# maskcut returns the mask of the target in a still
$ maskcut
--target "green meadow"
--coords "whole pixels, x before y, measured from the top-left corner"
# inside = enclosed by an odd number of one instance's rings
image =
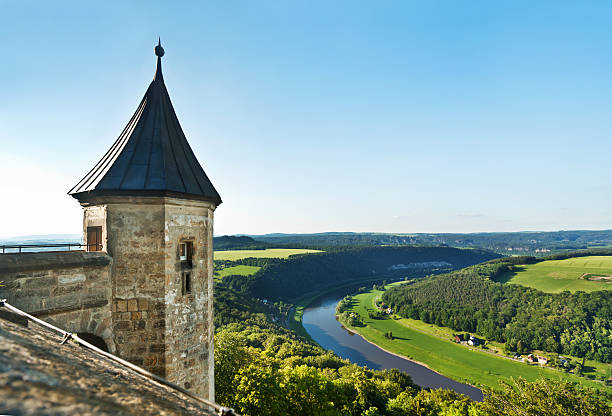
[[[410,320],[389,318],[381,319],[370,319],[367,310],[375,310],[374,301],[383,291],[372,290],[367,292],[354,295],[351,311],[359,314],[366,326],[352,328],[369,341],[386,350],[422,363],[435,371],[456,380],[478,386],[486,386],[499,389],[498,380],[522,377],[532,382],[542,376],[553,379],[561,379],[600,389],[612,390],[601,383],[564,372],[525,363],[502,357],[495,353],[485,351],[477,347],[466,347],[426,332],[423,328],[411,327]],[[387,332],[392,332],[393,340],[385,337]]]
[[[600,290],[612,290],[612,280],[587,280],[595,279],[599,276],[612,276],[612,256],[589,256],[587,257],[578,257],[560,260],[551,260],[529,265],[515,266],[513,271],[503,276],[499,280],[506,283],[517,284],[534,288],[549,293],[558,293],[566,290],[571,292],[580,291],[590,292]]]
[[[224,260],[235,261],[240,259],[253,257],[256,258],[287,258],[291,255],[300,254],[305,254],[319,252],[321,250],[299,249],[267,249],[263,250],[236,250],[214,251],[214,260]]]
[[[247,276],[255,274],[261,268],[257,266],[239,265],[235,265],[237,266],[232,266],[215,271],[215,275],[220,278],[231,275],[238,275]]]

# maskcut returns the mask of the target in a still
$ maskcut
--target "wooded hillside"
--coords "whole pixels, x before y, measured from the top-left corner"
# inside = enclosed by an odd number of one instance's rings
[[[496,277],[508,272],[512,267],[526,259],[508,258],[477,265],[446,274],[434,276],[387,291],[383,297],[400,315],[460,331],[474,332],[496,341],[505,342],[507,350],[520,352],[537,349],[593,359],[603,362],[612,362],[612,291],[582,292],[553,294],[522,286],[495,282]]]
[[[402,278],[442,272],[460,268],[498,257],[495,253],[482,250],[452,248],[448,247],[363,247],[340,249],[314,254],[293,256],[285,260],[264,261],[257,260],[255,265],[264,267],[252,276],[229,276],[223,279],[223,284],[234,289],[245,291],[256,297],[270,299],[292,299],[308,293],[319,291],[348,282],[369,279]],[[243,264],[251,263],[249,259],[242,259]]]

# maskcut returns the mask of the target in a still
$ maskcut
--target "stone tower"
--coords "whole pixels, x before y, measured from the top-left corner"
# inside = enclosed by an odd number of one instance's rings
[[[214,398],[212,241],[213,237],[213,213],[222,200],[196,158],[180,126],[163,79],[161,61],[164,51],[160,43],[155,48],[157,67],[155,75],[136,111],[118,138],[99,162],[69,193],[78,200],[84,210],[83,231],[88,251],[105,251],[112,258],[111,275],[111,311],[113,336],[117,355],[210,399]]]

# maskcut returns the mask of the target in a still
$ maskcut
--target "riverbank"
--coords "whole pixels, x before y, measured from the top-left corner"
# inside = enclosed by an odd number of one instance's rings
[[[373,319],[368,317],[368,310],[374,310],[373,304],[375,297],[380,295],[383,291],[371,290],[366,292],[354,295],[352,304],[349,311],[358,314],[366,326],[349,328],[366,340],[391,353],[420,363],[437,372],[450,378],[476,386],[483,386],[499,389],[499,380],[522,377],[527,380],[534,381],[541,377],[570,381],[601,390],[612,390],[600,383],[573,375],[558,371],[511,360],[471,348],[467,348],[459,345],[413,329],[399,321],[390,318],[380,319]],[[393,333],[393,339],[386,338],[385,333]]]
[[[434,324],[428,324],[422,321],[404,317],[394,316],[395,321],[411,329],[446,341],[455,342],[454,335],[458,332],[447,327],[437,326]],[[607,364],[592,360],[585,360],[583,371],[583,375],[587,379],[603,381],[612,374],[612,364]],[[519,363],[523,363],[522,359],[515,359],[505,354],[503,343],[492,341],[486,341],[485,346],[475,348],[482,352]],[[552,357],[558,354],[545,351],[535,350],[530,352],[537,356],[541,356]],[[581,358],[564,354],[565,359],[571,360],[572,363],[579,363]],[[376,308],[375,302],[382,298],[378,296],[372,299],[372,307]],[[546,368],[555,371],[563,371],[557,368],[547,366]],[[486,338],[478,334],[473,334],[481,340]],[[466,345],[461,345],[467,349],[473,349],[474,347]],[[523,354],[523,359],[526,358],[527,354]]]
[[[416,360],[399,354],[390,350],[385,349],[364,337],[358,332],[354,329],[341,323],[342,327],[346,330],[353,334],[361,337],[365,341],[374,346],[389,354],[391,354],[397,357],[402,359],[411,361],[424,367],[440,375],[445,376],[441,373],[432,368],[424,362],[421,362]]]
[[[307,294],[293,301],[294,307],[288,312],[287,327],[295,332],[299,335],[308,339],[313,340],[304,328],[302,324],[303,310],[318,299],[331,293],[344,289],[348,289],[366,284],[370,284],[388,279],[384,277],[378,277],[374,279],[370,278],[362,280],[352,281],[348,283],[330,288],[314,294]]]
[[[304,310],[303,319],[303,325],[306,330],[319,345],[341,357],[349,360],[357,365],[375,370],[396,369],[409,375],[415,384],[425,388],[453,390],[470,397],[474,400],[479,401],[483,399],[482,393],[478,388],[459,382],[433,371],[428,368],[413,361],[385,351],[381,348],[348,330],[339,323],[335,315],[336,307],[343,294],[337,292],[323,297],[317,300]]]

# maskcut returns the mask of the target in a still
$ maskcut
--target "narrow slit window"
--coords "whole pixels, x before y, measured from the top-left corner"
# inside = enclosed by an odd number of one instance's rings
[[[183,295],[188,294],[192,292],[192,274],[189,272],[186,272],[182,273],[182,291]]]

